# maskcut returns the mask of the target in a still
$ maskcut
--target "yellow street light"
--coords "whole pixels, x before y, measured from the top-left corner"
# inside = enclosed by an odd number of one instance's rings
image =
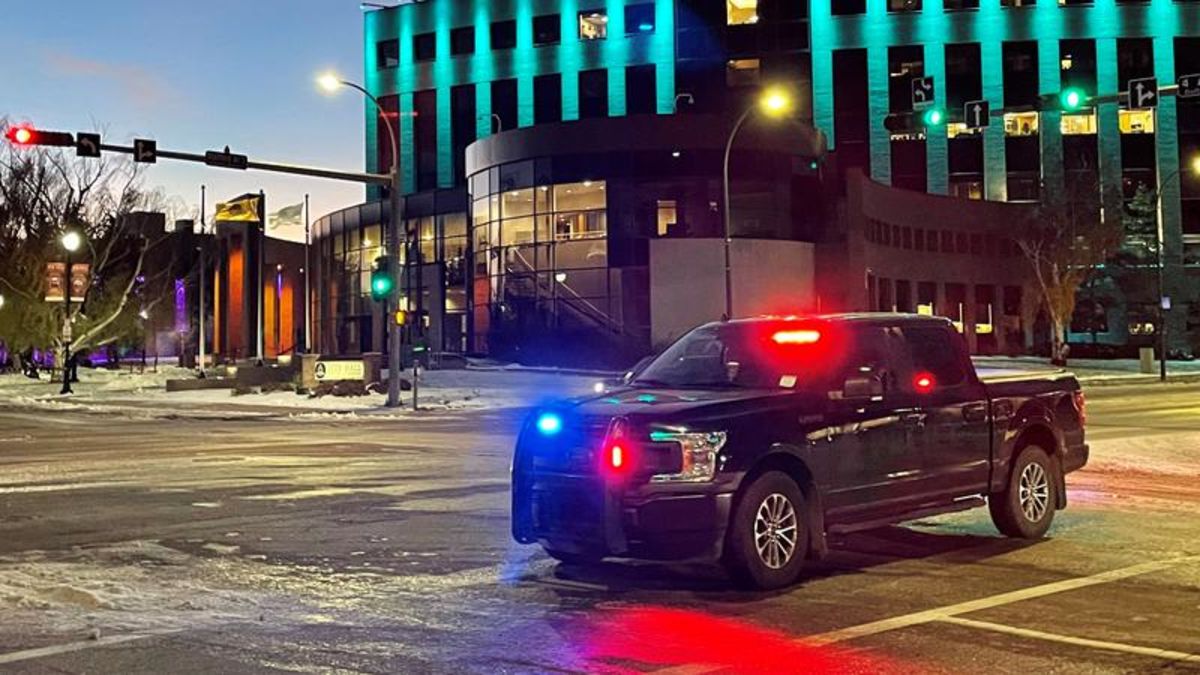
[[[1191,169],[1194,174],[1200,176],[1200,155],[1197,155],[1191,159]]]
[[[336,73],[330,72],[319,74],[316,81],[319,88],[325,92],[331,94],[335,93],[342,85],[342,80]]]
[[[781,88],[773,87],[765,91],[760,100],[760,105],[765,113],[774,116],[778,116],[784,114],[789,111],[792,105],[792,101],[787,91]]]

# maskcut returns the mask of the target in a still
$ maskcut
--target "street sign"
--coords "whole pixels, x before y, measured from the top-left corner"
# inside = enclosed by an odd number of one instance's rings
[[[246,155],[242,155],[230,153],[228,147],[223,151],[207,151],[205,154],[205,164],[210,166],[243,170],[247,169],[248,163],[248,159]]]
[[[1189,74],[1180,76],[1177,80],[1178,90],[1177,88],[1177,98],[1193,98],[1200,97],[1200,74]]]
[[[964,119],[968,128],[973,129],[985,128],[989,126],[990,122],[990,113],[988,100],[977,100],[975,101],[968,101],[964,106]]]
[[[1158,107],[1158,90],[1157,77],[1129,79],[1127,91],[1129,109],[1146,109]]]
[[[76,144],[77,156],[82,157],[89,157],[96,158],[101,156],[101,135],[97,133],[80,132],[75,134]]]
[[[319,360],[314,369],[314,377],[319,381],[364,380],[366,373],[365,366],[362,360]]]
[[[156,141],[144,139],[134,139],[134,161],[138,163],[156,163],[157,159],[157,152]]]
[[[912,91],[912,105],[914,109],[920,109],[933,104],[935,95],[934,86],[934,79],[931,75],[925,77],[915,78],[911,81]]]

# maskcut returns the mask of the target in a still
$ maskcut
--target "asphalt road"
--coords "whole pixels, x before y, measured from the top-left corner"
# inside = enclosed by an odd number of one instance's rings
[[[1143,673],[1200,672],[1200,386],[1104,388],[1089,393],[1094,464],[1068,478],[1071,501],[1044,542],[1016,542],[998,537],[984,512],[974,511],[861,533],[837,542],[829,559],[812,566],[800,586],[768,595],[733,590],[717,569],[613,562],[591,570],[557,565],[534,548],[515,545],[508,538],[507,470],[517,412],[434,414],[401,422],[273,419],[136,419],[113,415],[0,409],[0,672],[64,673],[337,672],[750,672]]]

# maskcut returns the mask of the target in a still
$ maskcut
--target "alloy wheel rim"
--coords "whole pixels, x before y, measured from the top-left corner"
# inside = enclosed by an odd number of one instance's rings
[[[789,563],[796,553],[798,538],[798,520],[794,506],[784,494],[772,493],[764,499],[757,510],[754,525],[754,540],[757,553],[760,559],[768,568],[776,570],[781,569]]]
[[[1048,511],[1050,491],[1047,473],[1039,463],[1031,463],[1023,469],[1019,482],[1019,492],[1020,506],[1026,519],[1031,522],[1039,522]]]

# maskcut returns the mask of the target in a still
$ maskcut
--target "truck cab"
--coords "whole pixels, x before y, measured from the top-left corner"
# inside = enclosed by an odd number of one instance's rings
[[[1037,538],[1048,530],[1055,510],[1066,506],[1064,474],[1085,464],[1083,397],[1073,376],[1059,374],[987,383],[977,375],[961,338],[947,319],[898,314],[859,314],[799,318],[773,317],[709,323],[688,333],[610,392],[554,404],[532,412],[519,435],[513,463],[513,537],[521,543],[540,543],[552,557],[579,564],[609,556],[652,559],[721,561],[734,577],[756,588],[775,588],[795,582],[806,559],[824,554],[828,536],[949,511],[988,506],[999,529],[1010,536]]]

